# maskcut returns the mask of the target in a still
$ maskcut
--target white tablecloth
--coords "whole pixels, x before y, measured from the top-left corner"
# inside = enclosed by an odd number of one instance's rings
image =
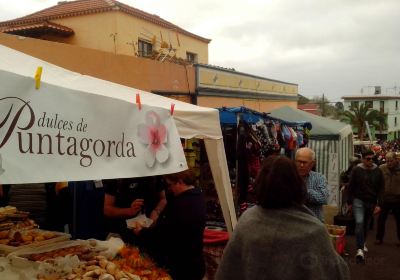
[[[22,270],[14,267],[10,266],[7,258],[5,257],[0,257],[0,279],[15,280],[32,280],[37,279],[35,270],[32,268],[27,268]]]

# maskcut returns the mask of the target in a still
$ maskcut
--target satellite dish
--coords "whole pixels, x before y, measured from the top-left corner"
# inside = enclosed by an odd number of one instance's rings
[[[343,111],[344,110],[344,106],[342,102],[336,102],[335,104],[335,108],[338,110]]]

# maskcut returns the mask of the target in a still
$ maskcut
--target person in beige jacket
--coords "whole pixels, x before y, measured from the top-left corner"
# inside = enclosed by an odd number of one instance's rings
[[[383,243],[383,241],[385,230],[385,225],[388,214],[392,211],[395,217],[396,221],[397,231],[397,235],[398,241],[397,246],[400,246],[400,162],[398,156],[393,152],[388,152],[386,155],[386,163],[380,166],[383,173],[385,184],[384,191],[382,199],[381,211],[378,217],[376,243],[378,245]]]

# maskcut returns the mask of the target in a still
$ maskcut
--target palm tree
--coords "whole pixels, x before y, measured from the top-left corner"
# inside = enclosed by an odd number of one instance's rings
[[[379,112],[379,113],[375,121],[375,123],[373,123],[376,129],[379,129],[380,134],[382,134],[383,130],[386,130],[387,128],[387,113]]]
[[[386,128],[386,114],[378,111],[367,106],[364,103],[360,105],[354,105],[349,108],[349,110],[344,111],[341,115],[341,120],[348,123],[357,129],[358,136],[361,141],[363,140],[365,131],[365,121],[372,125],[381,131]]]

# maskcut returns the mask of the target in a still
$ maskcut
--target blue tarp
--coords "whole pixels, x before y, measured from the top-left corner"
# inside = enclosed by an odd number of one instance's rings
[[[237,116],[239,115],[239,119],[251,124],[254,124],[261,120],[271,120],[280,122],[282,124],[293,127],[298,126],[308,127],[309,131],[312,127],[311,123],[307,121],[297,121],[295,122],[291,121],[287,121],[269,116],[269,114],[267,113],[258,112],[254,110],[242,106],[240,107],[232,107],[228,108],[226,107],[218,108],[220,117],[220,121],[222,125],[236,125],[238,120]]]

